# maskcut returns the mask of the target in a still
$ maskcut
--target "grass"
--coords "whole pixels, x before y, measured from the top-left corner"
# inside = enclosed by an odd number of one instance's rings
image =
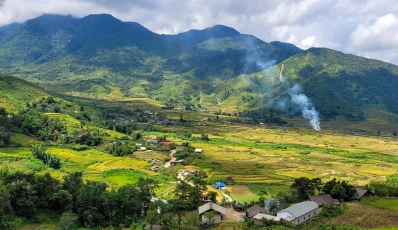
[[[394,198],[387,198],[371,197],[361,202],[361,204],[368,206],[369,206],[386,210],[393,210],[398,211],[398,199]]]
[[[133,184],[133,185],[137,183],[140,177],[145,178],[149,178],[150,176],[140,171],[128,169],[112,169],[103,171],[102,172],[101,176],[115,188],[118,188],[124,185],[129,184]]]
[[[308,229],[317,229],[318,225],[323,224],[338,225],[336,226],[347,225],[351,225],[362,229],[385,228],[392,228],[398,226],[398,212],[394,210],[389,210],[372,207],[368,205],[364,205],[360,203],[347,203],[347,207],[343,215],[330,219],[331,220],[324,219],[318,223],[312,222],[305,226]]]

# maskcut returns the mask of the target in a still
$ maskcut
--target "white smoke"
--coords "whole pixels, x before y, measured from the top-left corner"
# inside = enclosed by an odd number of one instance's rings
[[[296,84],[289,90],[289,94],[293,103],[298,105],[300,107],[302,115],[305,119],[309,120],[312,127],[314,129],[317,131],[321,130],[320,126],[320,122],[319,113],[318,113],[313,105],[311,100],[305,95],[301,93],[302,89],[302,87],[298,84]]]

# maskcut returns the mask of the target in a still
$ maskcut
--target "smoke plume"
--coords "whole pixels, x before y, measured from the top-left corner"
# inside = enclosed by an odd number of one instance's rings
[[[305,119],[309,120],[312,127],[314,129],[317,131],[321,131],[320,125],[320,121],[319,114],[316,110],[311,101],[307,96],[301,93],[302,89],[302,88],[299,84],[295,84],[289,91],[289,94],[291,97],[292,102],[300,107],[302,115]]]

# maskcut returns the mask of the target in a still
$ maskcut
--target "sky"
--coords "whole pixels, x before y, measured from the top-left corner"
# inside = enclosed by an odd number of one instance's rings
[[[123,21],[134,21],[159,34],[174,34],[187,31],[191,29],[202,29],[220,24],[231,27],[244,34],[251,34],[266,42],[279,41],[291,43],[303,49],[307,49],[311,47],[325,47],[348,53],[398,64],[398,5],[396,0],[249,0],[245,1],[241,0],[33,0],[0,0],[0,26],[16,22],[22,22],[44,14],[59,14],[66,15],[70,14],[76,17],[83,17],[90,14],[108,13]]]

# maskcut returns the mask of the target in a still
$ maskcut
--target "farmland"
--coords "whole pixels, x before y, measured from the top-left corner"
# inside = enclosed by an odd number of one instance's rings
[[[208,174],[207,189],[217,193],[217,201],[222,202],[222,193],[210,186],[216,181],[226,181],[226,176],[230,175],[234,180],[226,186],[233,200],[248,203],[258,201],[260,197],[269,198],[288,191],[293,180],[298,177],[319,178],[325,181],[335,178],[345,180],[354,185],[362,186],[374,180],[383,180],[389,175],[398,173],[398,139],[394,136],[385,134],[379,135],[367,132],[352,132],[329,130],[318,132],[297,126],[283,127],[237,123],[231,121],[231,117],[183,110],[160,110],[156,102],[144,99],[133,101],[126,100],[126,104],[120,104],[120,108],[136,103],[148,104],[145,108],[159,111],[160,115],[177,122],[182,116],[185,121],[174,125],[153,125],[150,130],[134,130],[130,135],[103,127],[99,128],[90,123],[83,123],[69,115],[54,113],[46,113],[49,117],[59,120],[65,127],[68,133],[85,133],[96,129],[103,139],[102,145],[89,147],[72,143],[65,144],[58,141],[41,141],[27,135],[14,133],[11,137],[12,147],[0,149],[0,170],[34,172],[40,175],[49,172],[54,177],[60,180],[69,173],[83,172],[83,180],[106,182],[108,189],[117,189],[127,184],[136,184],[139,178],[154,178],[160,185],[155,194],[162,199],[171,199],[177,181],[176,174],[184,168],[202,169]],[[199,157],[193,157],[186,165],[167,168],[156,172],[150,169],[152,160],[157,159],[157,165],[162,166],[169,158],[169,151],[163,147],[158,148],[146,143],[145,139],[159,137],[165,138],[170,142],[180,145],[187,143],[194,148],[201,148],[205,152]],[[388,217],[381,217],[375,222],[355,222],[356,226],[367,227],[393,226],[382,223],[396,217],[393,213],[397,205],[395,200],[378,200],[371,199],[361,204],[349,204],[346,211],[347,215],[361,220],[367,212],[374,212]],[[33,157],[30,150],[30,146],[37,143],[45,144],[49,153],[60,157],[62,165],[60,170],[52,169]],[[148,151],[138,151],[122,156],[110,155],[109,146],[116,141],[127,143],[130,148],[135,149],[139,146],[146,146]],[[348,224],[349,220],[342,217],[336,217],[324,223],[337,225]],[[208,119],[205,126],[197,125],[205,115]],[[136,132],[143,136],[138,140],[134,139]],[[208,134],[208,140],[202,139],[202,134]],[[102,101],[114,110],[110,103]],[[90,106],[96,103],[87,101]]]

